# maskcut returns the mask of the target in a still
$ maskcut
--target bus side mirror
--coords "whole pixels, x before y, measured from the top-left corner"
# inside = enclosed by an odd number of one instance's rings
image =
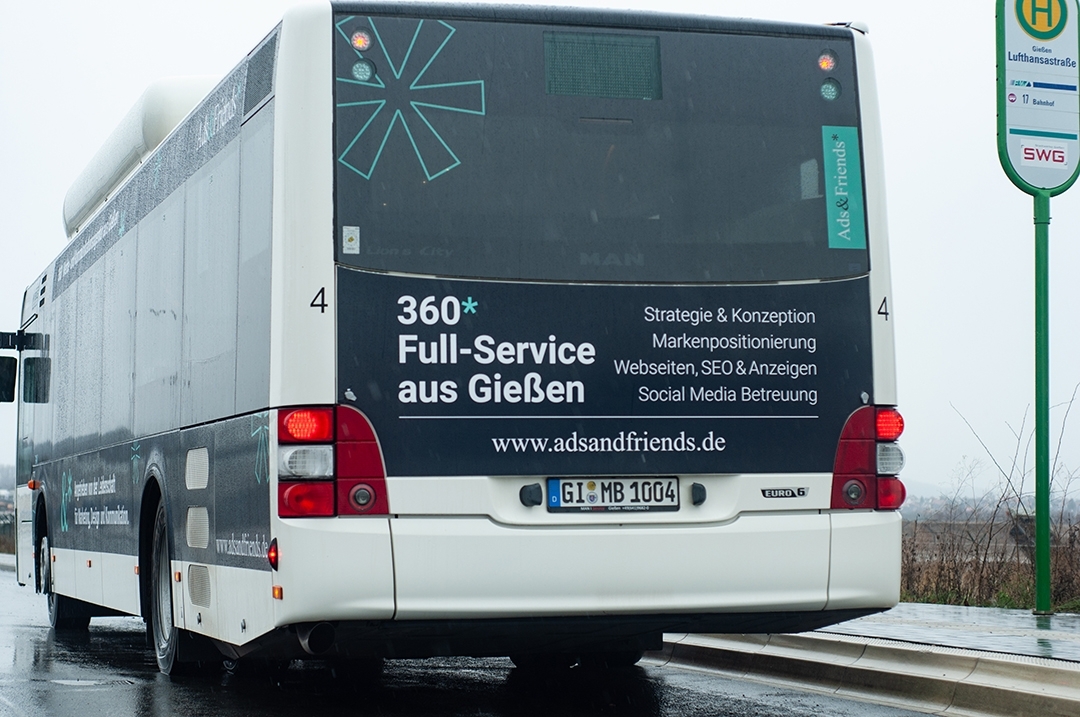
[[[4,356],[0,358],[0,402],[9,403],[15,401],[15,388],[18,360],[13,357]]]
[[[51,365],[51,359],[46,357],[24,357],[23,362],[23,402],[41,404],[49,402],[49,396]]]

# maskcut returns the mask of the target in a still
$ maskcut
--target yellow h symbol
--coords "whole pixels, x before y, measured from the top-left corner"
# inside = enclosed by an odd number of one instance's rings
[[[1040,0],[1032,0],[1032,10],[1031,25],[1039,27],[1039,15],[1046,15],[1046,22],[1045,27],[1048,29],[1052,28],[1054,24],[1052,15],[1051,0],[1041,0],[1046,4],[1040,5]]]

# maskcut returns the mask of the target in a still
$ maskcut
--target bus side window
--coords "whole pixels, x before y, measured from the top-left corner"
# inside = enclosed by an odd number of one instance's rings
[[[49,399],[50,373],[51,369],[51,359],[46,357],[29,357],[23,359],[23,403],[48,403]]]
[[[15,385],[18,359],[11,357],[0,357],[0,402],[9,403],[14,401],[15,397]]]

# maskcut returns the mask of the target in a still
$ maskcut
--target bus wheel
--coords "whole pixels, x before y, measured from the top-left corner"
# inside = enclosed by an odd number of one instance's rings
[[[178,658],[179,646],[179,633],[173,622],[173,608],[167,522],[164,504],[162,499],[158,504],[153,529],[151,555],[151,630],[157,663],[161,672],[168,675],[175,674],[179,671],[180,662]]]
[[[89,624],[90,617],[79,602],[66,596],[53,593],[51,578],[51,556],[48,535],[44,535],[41,539],[39,550],[39,559],[41,567],[42,591],[46,594],[50,624],[56,631],[73,631],[86,630]]]

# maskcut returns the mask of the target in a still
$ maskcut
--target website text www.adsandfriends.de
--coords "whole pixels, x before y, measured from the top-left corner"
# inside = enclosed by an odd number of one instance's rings
[[[648,432],[622,431],[616,436],[597,437],[581,436],[576,430],[568,436],[549,438],[520,437],[491,439],[496,453],[655,453],[670,452],[679,453],[700,452],[723,452],[726,447],[726,439],[710,430],[705,437],[687,436],[684,430],[677,436],[652,436]]]

